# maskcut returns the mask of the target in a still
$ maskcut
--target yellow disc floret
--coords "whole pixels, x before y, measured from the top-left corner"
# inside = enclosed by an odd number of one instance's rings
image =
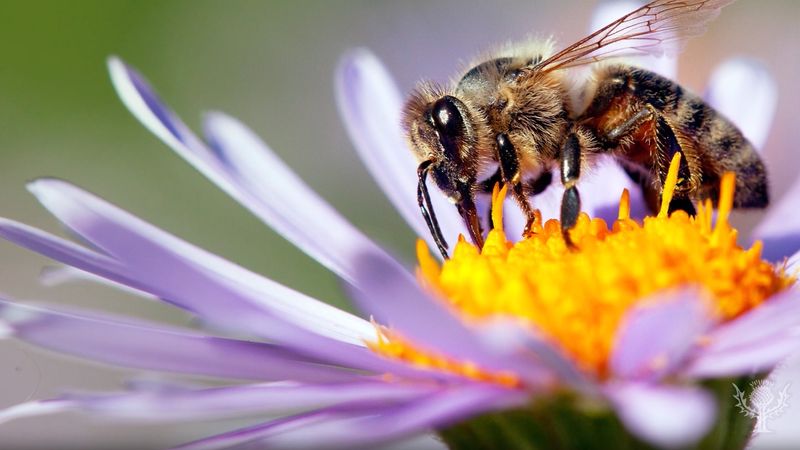
[[[711,201],[700,204],[695,218],[681,211],[668,215],[667,211],[677,180],[678,154],[671,165],[662,196],[662,208],[657,216],[644,218],[642,224],[630,218],[629,193],[623,192],[617,219],[610,228],[604,220],[582,214],[570,233],[576,248],[569,248],[564,241],[558,221],[536,219],[522,241],[511,243],[499,227],[490,231],[482,251],[461,238],[454,249],[452,257],[440,265],[431,255],[422,240],[417,247],[420,280],[468,321],[479,321],[499,316],[512,317],[537,328],[581,368],[600,377],[606,376],[608,359],[619,327],[626,313],[653,294],[687,285],[701,286],[708,292],[712,311],[720,321],[729,320],[757,306],[774,294],[790,285],[794,280],[762,259],[760,241],[747,250],[737,244],[737,232],[727,221],[733,202],[734,174],[723,176],[716,224],[712,219]],[[476,378],[458,367],[468,366],[420,351],[398,351],[408,346],[401,338],[384,332],[382,342],[371,345],[376,351],[421,365],[454,371]],[[492,221],[502,225],[502,203],[507,189],[494,189]],[[470,366],[470,371],[479,378],[489,376]],[[510,376],[504,373],[501,378],[507,382]]]

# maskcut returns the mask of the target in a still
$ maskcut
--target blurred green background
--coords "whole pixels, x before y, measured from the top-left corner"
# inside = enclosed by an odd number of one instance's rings
[[[261,135],[307,182],[361,228],[411,263],[414,237],[359,163],[337,114],[331,79],[341,53],[355,46],[368,46],[387,64],[404,91],[422,77],[446,81],[463,61],[496,43],[536,34],[568,42],[585,34],[595,2],[530,0],[493,2],[442,0],[430,2],[318,1],[57,1],[1,1],[0,13],[0,215],[54,231],[59,227],[24,189],[25,182],[41,176],[54,176],[70,180],[187,240],[309,294],[344,306],[336,278],[268,229],[171,152],[132,118],[114,94],[105,69],[105,58],[114,53],[139,69],[190,126],[198,130],[202,112],[219,109],[239,118]],[[792,0],[742,0],[725,10],[705,36],[690,43],[681,58],[679,81],[698,92],[715,66],[729,57],[744,55],[761,60],[777,78],[782,101],[765,151],[775,199],[788,189],[797,173],[800,110],[797,85],[800,74],[799,34],[800,3]],[[97,286],[77,285],[46,289],[37,282],[39,271],[50,261],[0,241],[0,291],[16,298],[69,303],[187,324],[187,317],[170,309]],[[39,398],[66,388],[107,388],[117,386],[124,373],[36,353],[15,343],[0,342],[0,408],[18,402],[34,391]],[[55,441],[40,433],[33,442],[28,434],[50,418],[0,426],[0,447]],[[163,430],[158,434],[136,434],[140,448],[177,443],[180,437]],[[86,436],[85,423],[73,418],[85,428],[65,431],[65,442]],[[122,435],[94,431],[96,442],[111,442]]]

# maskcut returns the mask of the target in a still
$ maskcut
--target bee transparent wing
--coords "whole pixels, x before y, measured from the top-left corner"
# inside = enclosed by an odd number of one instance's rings
[[[538,64],[535,69],[545,72],[588,64],[609,58],[647,54],[659,55],[677,53],[687,40],[704,32],[707,24],[719,14],[721,8],[735,0],[655,0],[640,8],[631,12],[582,39]]]

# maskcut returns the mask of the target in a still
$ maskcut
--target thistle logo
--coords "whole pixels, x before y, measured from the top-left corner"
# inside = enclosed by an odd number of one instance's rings
[[[773,431],[768,428],[768,419],[780,416],[786,409],[788,405],[790,383],[785,384],[781,390],[776,394],[776,390],[774,384],[771,380],[757,380],[750,383],[751,392],[748,399],[745,393],[735,383],[733,386],[736,392],[733,396],[741,412],[747,416],[756,419],[756,426],[753,433],[769,433]]]

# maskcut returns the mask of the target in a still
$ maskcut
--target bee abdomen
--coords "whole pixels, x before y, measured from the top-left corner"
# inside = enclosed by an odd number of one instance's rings
[[[648,71],[639,69],[632,71],[631,75],[635,83],[635,94],[639,99],[652,105],[661,111],[678,130],[684,140],[689,141],[692,148],[683,150],[689,151],[688,157],[700,159],[703,187],[715,203],[718,199],[719,180],[724,172],[734,172],[736,176],[736,187],[734,197],[734,206],[738,208],[764,208],[769,204],[768,186],[766,169],[756,150],[736,126],[696,95],[688,92],[675,82]]]
[[[712,115],[704,119],[707,123],[704,132],[698,133],[698,144],[704,151],[708,160],[707,165],[712,166],[717,177],[726,172],[734,172],[736,176],[736,188],[734,196],[734,206],[738,208],[765,208],[769,202],[768,185],[766,168],[754,147],[742,134],[737,128],[721,115],[708,108]],[[716,180],[714,180],[713,199],[717,200]]]

